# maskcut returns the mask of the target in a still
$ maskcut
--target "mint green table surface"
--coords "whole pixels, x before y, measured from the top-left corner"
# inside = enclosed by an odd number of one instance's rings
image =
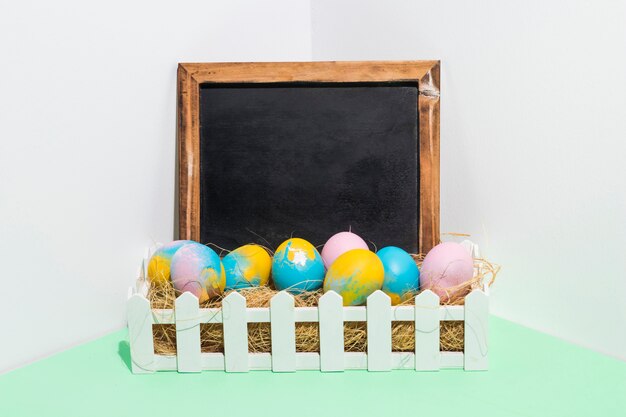
[[[365,371],[349,371],[342,373],[321,373],[317,371],[303,371],[287,374],[274,374],[268,371],[234,374],[207,371],[200,374],[179,374],[175,372],[163,372],[147,375],[132,375],[129,369],[129,353],[124,330],[0,376],[0,417],[36,416],[177,416],[331,416],[479,416],[626,417],[626,363],[589,351],[497,318],[491,317],[490,370],[485,372],[466,372],[459,370],[420,373],[407,370],[384,373],[369,373]]]

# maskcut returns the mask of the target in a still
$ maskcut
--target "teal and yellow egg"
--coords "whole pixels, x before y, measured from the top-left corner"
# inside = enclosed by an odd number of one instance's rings
[[[148,265],[148,279],[151,284],[158,285],[166,284],[170,281],[171,273],[171,262],[174,255],[182,246],[194,242],[190,240],[176,240],[162,246],[157,249],[150,259]]]
[[[299,238],[291,238],[281,244],[276,251],[272,263],[272,276],[275,287],[279,290],[286,290],[293,293],[299,293],[305,291],[313,291],[321,288],[324,278],[325,271],[323,261],[320,254],[314,246],[306,240]]]
[[[343,297],[343,306],[360,305],[365,303],[368,296],[377,290],[381,289],[384,281],[384,269],[381,259],[374,253],[365,249],[353,249],[341,255],[335,260],[327,271],[323,286],[324,292],[333,290]]]
[[[384,280],[382,289],[391,299],[392,305],[397,305],[415,296],[419,290],[419,270],[413,258],[407,252],[400,248],[392,246],[381,248],[376,254],[382,262],[384,269]]]
[[[224,267],[226,276],[226,290],[240,289],[242,288],[264,286],[268,284],[271,267],[271,259],[267,251],[261,246],[253,244],[249,244],[238,248],[231,252],[222,259],[222,263]]]
[[[197,242],[193,242],[185,245],[178,249],[172,258],[171,265],[171,278],[175,289],[179,292],[190,292],[196,296],[202,302],[220,295],[224,292],[226,282],[225,271],[222,263],[218,255],[210,248]]]

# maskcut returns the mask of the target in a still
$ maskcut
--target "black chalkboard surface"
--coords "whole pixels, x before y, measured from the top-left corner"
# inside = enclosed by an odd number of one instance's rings
[[[200,239],[230,250],[250,242],[269,244],[273,249],[289,237],[301,237],[321,246],[334,233],[350,229],[378,247],[394,245],[411,252],[418,252],[419,197],[418,88],[416,83],[306,83],[208,83],[200,85],[199,100],[200,141]]]
[[[350,228],[380,246],[392,243],[412,251],[427,252],[439,242],[439,162],[440,62],[436,60],[410,61],[351,61],[184,63],[177,65],[178,238],[217,243],[229,249],[247,242],[269,240],[272,247],[291,235],[305,237],[320,246],[330,234]]]

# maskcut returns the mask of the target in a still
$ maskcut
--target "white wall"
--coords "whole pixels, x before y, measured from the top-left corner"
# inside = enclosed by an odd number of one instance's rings
[[[626,170],[624,166],[626,119],[626,3],[582,1],[550,5],[536,0],[515,3],[487,2],[313,1],[312,14],[308,1],[236,2],[182,1],[171,3],[112,1],[100,4],[72,0],[4,2],[0,8],[0,285],[2,337],[7,339],[0,357],[0,372],[123,327],[126,289],[136,271],[138,258],[149,241],[172,239],[174,202],[175,98],[176,63],[183,61],[240,61],[354,59],[442,59],[442,224],[444,231],[468,231],[504,269],[496,287],[493,309],[496,314],[626,360],[626,335],[619,326],[626,322]]]
[[[492,307],[494,314],[626,360],[626,163],[626,2],[608,1],[446,1],[342,1],[320,0],[312,2],[313,60],[442,59],[441,161],[442,177],[442,228],[444,232],[470,232],[491,258],[504,266],[495,289]]]
[[[2,351],[0,355],[0,372],[122,327],[125,321],[125,294],[136,272],[144,247],[151,239],[165,241],[173,237],[175,142],[175,80],[177,62],[217,61],[309,60],[311,52],[309,0],[261,2],[223,1],[131,2],[118,0],[98,3],[73,0],[48,1],[4,1],[0,7],[0,296]]]

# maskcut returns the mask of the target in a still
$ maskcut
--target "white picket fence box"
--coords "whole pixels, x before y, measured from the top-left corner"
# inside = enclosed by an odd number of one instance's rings
[[[439,306],[439,296],[428,290],[415,296],[415,305],[391,306],[389,296],[378,290],[367,298],[366,306],[343,307],[341,297],[335,292],[328,292],[320,298],[318,307],[294,307],[294,298],[284,290],[271,299],[269,308],[246,308],[246,299],[234,291],[222,301],[222,308],[200,308],[197,298],[190,293],[184,293],[175,300],[175,309],[152,309],[146,297],[145,273],[146,259],[137,285],[130,288],[128,303],[128,330],[133,373],[150,373],[156,371],[200,372],[204,370],[219,370],[229,372],[247,372],[251,370],[271,370],[275,372],[290,372],[301,370],[342,371],[352,369],[366,369],[370,371],[389,371],[393,369],[412,369],[418,371],[435,371],[445,368],[462,368],[466,370],[486,370],[488,366],[488,299],[487,286],[484,291],[475,290],[466,296],[464,306]],[[440,352],[440,321],[464,321],[464,352]],[[320,352],[296,352],[295,335],[295,322],[319,322]],[[391,326],[393,321],[415,321],[415,352],[392,352]],[[158,355],[154,353],[152,324],[176,324],[176,355]],[[247,323],[259,323],[270,322],[271,338],[271,353],[248,353]],[[344,352],[344,322],[367,322],[367,352]],[[223,327],[224,353],[201,353],[200,328],[201,323],[221,323]],[[477,257],[478,247],[467,241],[463,244]]]

